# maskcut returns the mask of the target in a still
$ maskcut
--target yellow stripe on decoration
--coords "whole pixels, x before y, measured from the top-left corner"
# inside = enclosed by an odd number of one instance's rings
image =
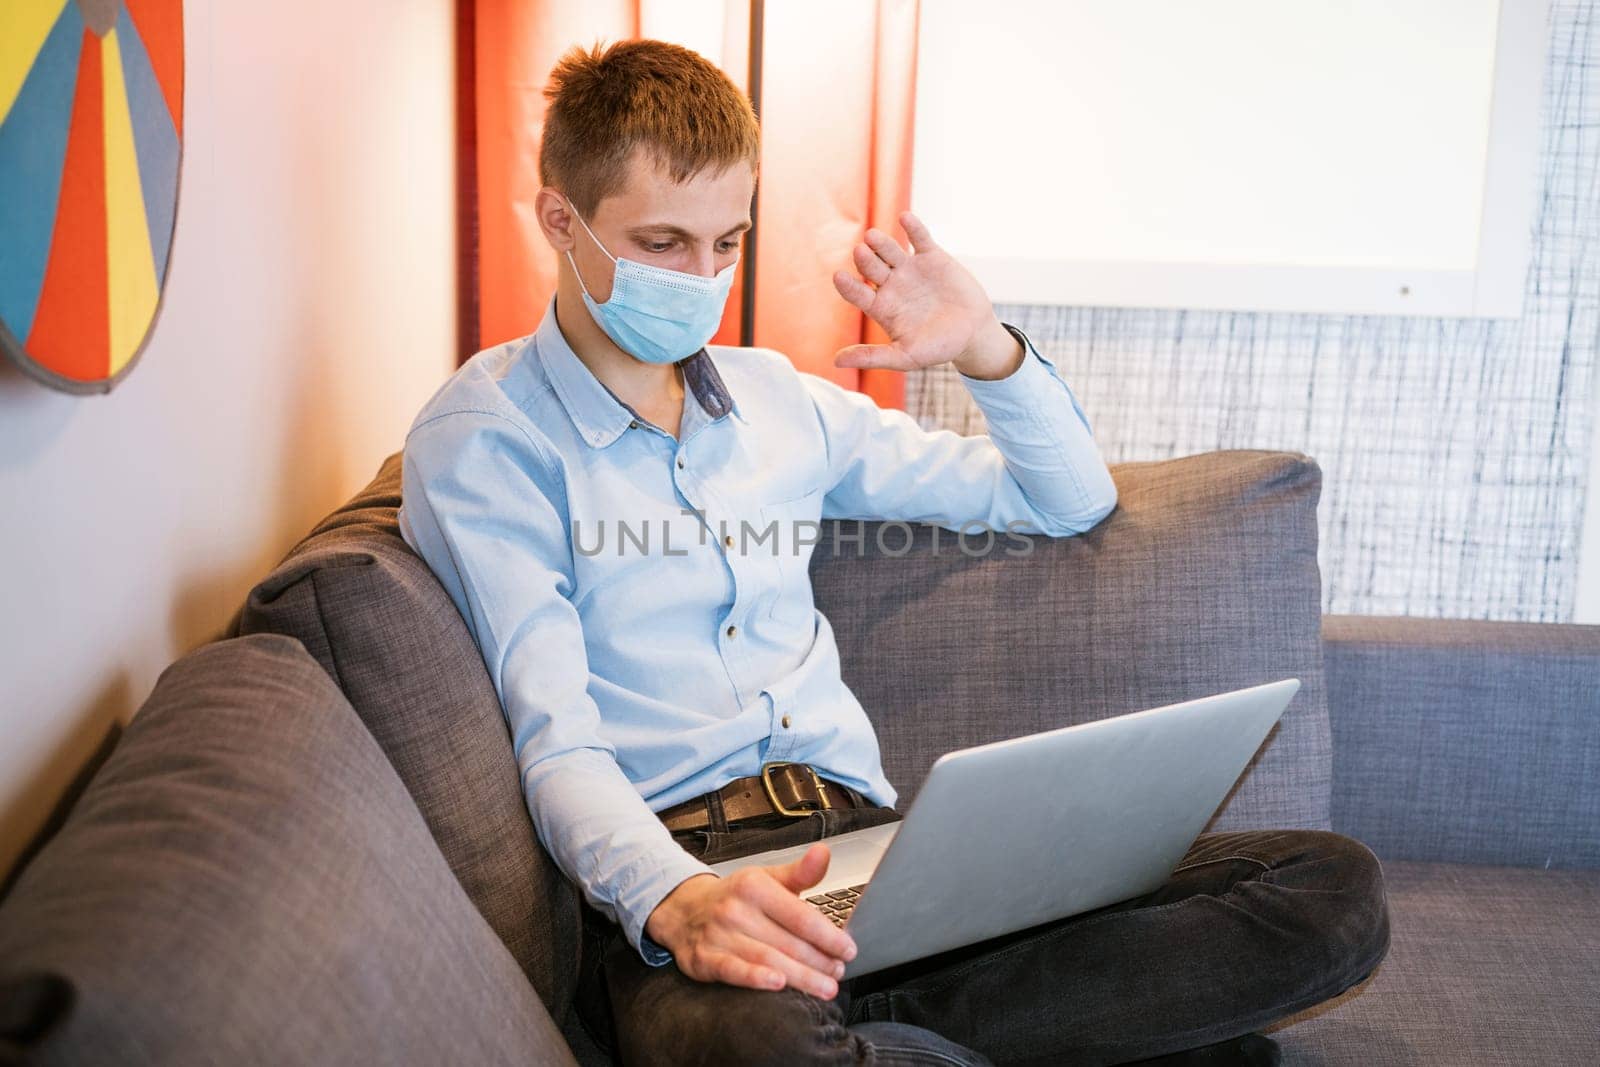
[[[43,44],[67,3],[75,0],[0,0],[0,122],[8,114]]]
[[[131,117],[115,29],[102,38],[104,120],[106,169],[109,323],[110,345],[108,374],[115,374],[134,356],[152,320],[157,303],[159,291],[140,180]]]

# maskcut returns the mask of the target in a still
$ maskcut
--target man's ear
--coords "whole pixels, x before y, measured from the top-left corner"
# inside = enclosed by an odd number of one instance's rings
[[[546,240],[558,254],[563,254],[575,247],[576,239],[572,231],[577,224],[564,196],[552,187],[544,186],[536,193],[535,208],[537,220]]]

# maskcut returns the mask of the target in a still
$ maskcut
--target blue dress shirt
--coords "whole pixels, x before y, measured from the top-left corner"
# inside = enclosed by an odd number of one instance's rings
[[[821,518],[882,519],[1065,537],[1086,530],[1114,508],[1116,491],[1079,404],[1052,364],[1027,343],[1021,365],[1003,380],[961,379],[988,419],[987,438],[924,430],[908,415],[796,368],[777,351],[712,345],[680,363],[687,388],[676,439],[618,399],[580,362],[557,325],[554,298],[534,335],[476,353],[447,380],[417,415],[405,439],[400,530],[447,589],[477,642],[507,717],[526,798],[539,838],[559,866],[653,965],[671,956],[643,934],[645,920],[673,887],[709,869],[678,846],[653,813],[759,771],[764,760],[802,761],[886,806],[895,802],[867,714],[843,681],[830,621],[814,607],[807,567]]]

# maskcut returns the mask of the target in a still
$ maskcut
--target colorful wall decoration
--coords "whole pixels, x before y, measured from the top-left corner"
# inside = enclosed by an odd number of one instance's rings
[[[182,0],[3,0],[0,4],[0,349],[29,375],[53,387],[75,393],[107,392],[131,370],[155,319],[169,263],[176,213],[182,132],[184,54]]]

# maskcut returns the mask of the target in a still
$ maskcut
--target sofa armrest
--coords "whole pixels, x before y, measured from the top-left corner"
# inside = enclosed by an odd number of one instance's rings
[[[1336,829],[1359,838],[1386,858],[1570,868],[1600,868],[1600,626],[1341,616],[1326,616],[1323,631],[1334,758],[1333,824]]]

